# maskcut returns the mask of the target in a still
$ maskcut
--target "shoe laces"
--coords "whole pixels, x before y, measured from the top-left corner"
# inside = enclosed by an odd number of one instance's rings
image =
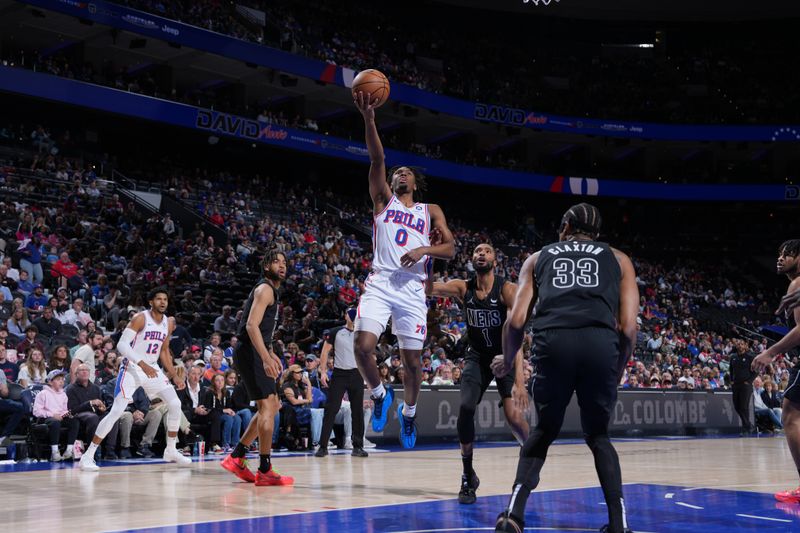
[[[414,419],[409,417],[403,416],[404,421],[403,428],[404,434],[409,436],[413,434],[414,430],[414,423],[415,425]]]

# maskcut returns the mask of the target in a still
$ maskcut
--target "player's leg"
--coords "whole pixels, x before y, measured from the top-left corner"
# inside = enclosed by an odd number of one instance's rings
[[[787,443],[799,476],[800,474],[800,385],[798,382],[800,371],[796,366],[791,372],[789,381],[790,385],[785,390],[784,395],[782,415],[782,420]],[[779,492],[774,495],[777,500],[789,503],[800,503],[800,486],[796,489]]]
[[[95,453],[105,437],[109,434],[125,411],[131,399],[125,397],[125,395],[120,391],[115,397],[111,408],[108,413],[98,424],[91,442],[88,448],[81,458],[79,467],[83,470],[94,471],[99,470],[94,460]]]
[[[354,324],[354,353],[357,366],[362,377],[366,382],[371,392],[371,397],[375,405],[372,421],[372,427],[375,432],[382,432],[388,419],[388,413],[393,403],[394,395],[392,388],[382,385],[375,357],[375,349],[391,314],[391,303],[384,298],[383,293],[387,289],[382,282],[373,278],[359,303],[356,320]]]
[[[427,332],[427,308],[423,290],[416,291],[420,286],[418,281],[410,281],[404,285],[392,307],[392,324],[393,332],[397,337],[400,350],[401,360],[405,369],[403,384],[404,396],[404,402],[398,409],[398,417],[401,427],[400,441],[404,448],[412,448],[416,441],[416,426],[415,421],[417,404],[422,380],[421,369],[421,356]]]
[[[346,383],[343,371],[334,369],[332,377],[329,384],[328,396],[324,411],[322,428],[319,441],[319,448],[315,454],[316,457],[325,457],[328,453],[328,445],[336,416],[339,411],[346,388]]]
[[[623,495],[621,470],[618,455],[608,436],[609,421],[617,399],[618,371],[616,367],[618,360],[618,336],[614,331],[596,328],[586,328],[581,336],[585,341],[585,351],[577,366],[576,392],[581,414],[581,422],[584,438],[594,457],[595,466],[606,502],[609,521],[607,529],[608,533],[620,533],[629,531]]]
[[[259,455],[260,461],[255,480],[255,486],[288,485],[292,485],[294,481],[293,477],[281,475],[272,468],[271,459],[272,439],[274,428],[274,417],[280,408],[280,404],[276,391],[266,398],[261,400],[257,400],[258,414],[253,418],[258,420]]]
[[[521,448],[518,466],[510,500],[505,511],[498,516],[496,531],[507,532],[521,531],[524,526],[525,509],[529,495],[538,486],[541,470],[545,461],[549,447],[559,434],[565,412],[571,398],[575,382],[575,369],[574,356],[567,351],[570,347],[565,345],[564,336],[557,330],[547,330],[536,334],[537,372],[533,384],[534,405],[537,412],[537,423]]]
[[[95,453],[105,437],[114,429],[118,421],[132,400],[132,396],[139,384],[132,364],[128,359],[124,359],[120,369],[115,387],[115,397],[111,408],[108,413],[99,423],[89,446],[80,461],[80,469],[88,471],[95,471],[99,470],[94,460]]]
[[[460,387],[460,405],[457,423],[457,429],[460,446],[463,470],[461,478],[461,485],[458,497],[460,504],[473,504],[476,500],[476,491],[480,483],[479,479],[473,468],[473,445],[475,432],[474,419],[477,407],[488,385],[482,374],[480,362],[467,356]]]
[[[180,466],[187,466],[191,464],[191,459],[179,452],[177,448],[178,432],[181,420],[181,403],[174,388],[168,384],[155,393],[167,406],[166,425],[167,423],[167,442],[163,457],[165,461],[174,462]],[[151,391],[145,385],[145,391],[149,395],[153,395]],[[166,378],[162,376],[162,380],[149,380],[152,381],[166,381]]]
[[[512,396],[515,378],[510,374],[497,381],[498,391],[502,401],[505,417],[513,435],[520,444],[524,443],[529,434],[529,424],[524,411],[515,407]]]

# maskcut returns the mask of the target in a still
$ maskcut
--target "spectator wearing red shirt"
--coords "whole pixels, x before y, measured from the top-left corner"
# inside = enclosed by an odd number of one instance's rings
[[[69,257],[68,253],[63,252],[57,262],[52,265],[51,270],[51,275],[59,278],[59,285],[66,287],[67,285],[67,281],[72,277],[77,275],[78,271],[78,265],[72,262]]]

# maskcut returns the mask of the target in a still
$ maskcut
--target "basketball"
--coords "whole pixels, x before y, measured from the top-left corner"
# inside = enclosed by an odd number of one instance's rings
[[[360,72],[353,80],[352,89],[354,97],[359,91],[364,93],[370,95],[370,100],[374,102],[375,107],[380,107],[388,100],[390,92],[390,85],[386,76],[381,72],[375,69],[369,69]]]

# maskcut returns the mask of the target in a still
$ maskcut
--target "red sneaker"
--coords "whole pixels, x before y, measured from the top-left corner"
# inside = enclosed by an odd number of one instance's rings
[[[258,471],[256,472],[255,485],[258,486],[278,486],[293,485],[294,481],[293,477],[288,476],[284,476],[275,471],[274,468],[265,473]]]
[[[792,503],[796,504],[800,503],[800,486],[797,489],[780,492],[775,493],[774,496],[776,500],[787,503]]]
[[[247,465],[247,460],[244,458],[235,458],[229,455],[220,463],[222,467],[232,473],[245,482],[252,483],[256,481],[256,477]]]

